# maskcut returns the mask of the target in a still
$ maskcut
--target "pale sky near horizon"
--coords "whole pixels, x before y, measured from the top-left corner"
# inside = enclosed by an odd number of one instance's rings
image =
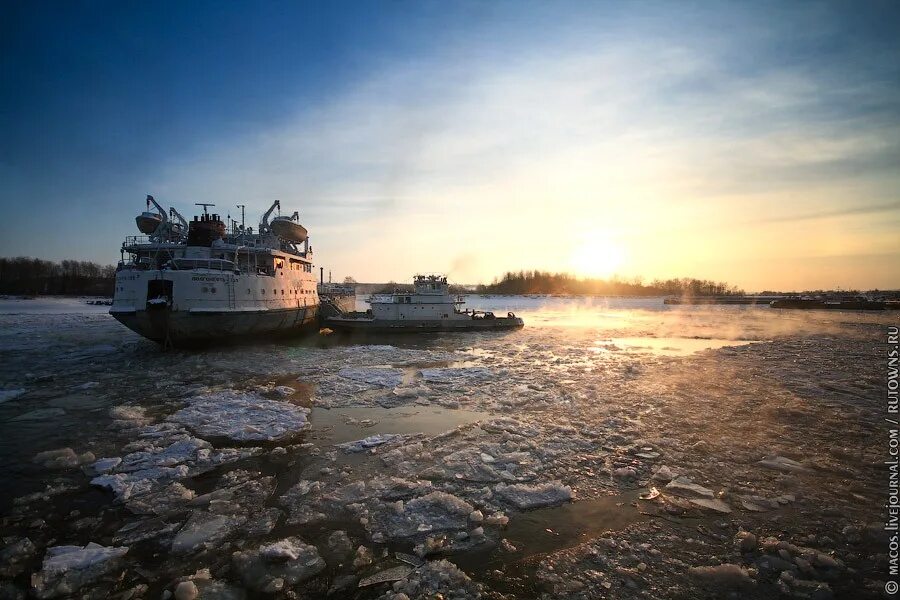
[[[270,3],[5,2],[2,6],[0,53],[0,254],[115,262],[147,193],[190,216],[195,202],[215,202],[219,213],[239,214],[235,204],[247,204],[250,225],[276,197],[309,228],[317,265],[361,281],[406,281],[415,272],[438,271],[464,283],[487,282],[504,271],[535,268],[587,276],[697,277],[727,281],[747,289],[900,288],[900,6],[892,2],[834,3],[730,2],[522,3],[494,2]]]

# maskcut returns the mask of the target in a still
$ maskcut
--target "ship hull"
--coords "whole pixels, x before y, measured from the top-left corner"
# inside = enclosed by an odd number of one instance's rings
[[[297,334],[316,330],[318,325],[318,305],[304,307],[250,311],[225,310],[221,311],[176,311],[166,307],[162,308],[136,311],[111,311],[111,315],[131,330],[157,343],[174,346],[189,346],[234,339],[258,338],[269,336]]]
[[[338,318],[327,318],[322,321],[324,326],[336,331],[383,333],[418,333],[504,330],[523,328],[524,324],[523,319],[514,317],[510,317],[491,319],[475,319],[397,320]]]

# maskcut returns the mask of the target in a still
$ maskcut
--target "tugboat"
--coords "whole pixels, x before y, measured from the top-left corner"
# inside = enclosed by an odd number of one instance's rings
[[[465,303],[461,296],[451,295],[447,278],[440,275],[415,275],[412,292],[395,292],[386,296],[373,296],[368,301],[371,307],[367,312],[352,312],[324,318],[323,322],[326,327],[336,331],[393,332],[430,332],[476,330],[496,330],[522,328],[524,321],[510,312],[505,316],[497,316],[490,312],[471,310],[460,310],[460,306]]]
[[[156,223],[147,236],[128,236],[121,246],[122,258],[117,267],[114,299],[109,313],[124,325],[143,336],[166,346],[176,346],[244,336],[314,329],[317,323],[319,303],[308,236],[296,213],[276,228],[270,225],[269,217],[280,204],[277,199],[263,216],[257,231],[233,221],[230,230],[217,214],[210,214],[207,209],[214,204],[199,203],[203,212],[188,223],[173,207],[166,213],[152,196],[147,196],[148,211],[137,217],[138,229],[144,234]],[[157,212],[149,212],[151,203]]]

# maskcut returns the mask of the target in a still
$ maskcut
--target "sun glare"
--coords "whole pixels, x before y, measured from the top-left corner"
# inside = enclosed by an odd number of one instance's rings
[[[622,247],[617,243],[604,236],[597,235],[586,240],[573,252],[572,265],[577,275],[588,277],[608,277],[616,273],[624,261],[624,252]]]

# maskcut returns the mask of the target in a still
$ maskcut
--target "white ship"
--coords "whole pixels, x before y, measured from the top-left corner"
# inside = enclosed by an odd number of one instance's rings
[[[299,222],[299,216],[269,218],[281,204],[276,200],[263,216],[256,232],[234,221],[229,229],[217,214],[208,214],[212,204],[201,204],[204,213],[188,223],[173,207],[166,213],[152,197],[147,196],[147,210],[135,219],[140,231],[149,235],[127,237],[122,246],[122,259],[117,268],[115,292],[110,314],[135,332],[165,345],[180,345],[248,335],[298,331],[317,324],[319,301],[307,231]]]
[[[324,319],[324,324],[333,330],[383,332],[422,332],[507,329],[524,327],[524,321],[512,313],[499,317],[490,312],[471,310],[460,310],[460,306],[465,302],[462,296],[451,295],[446,276],[432,275],[415,275],[413,283],[413,292],[395,292],[386,296],[373,296],[368,301],[371,307],[369,311],[348,313]]]

